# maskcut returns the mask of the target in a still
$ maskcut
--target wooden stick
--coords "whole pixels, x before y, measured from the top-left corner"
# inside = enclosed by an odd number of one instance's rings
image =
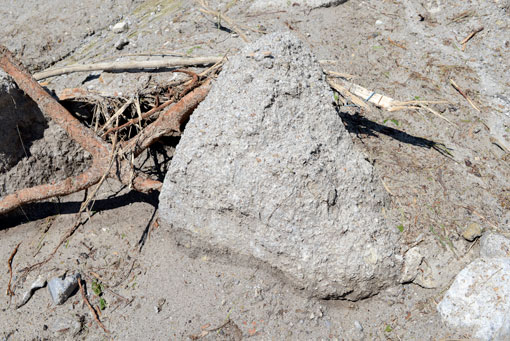
[[[324,73],[331,76],[342,78],[349,80],[356,77],[353,75],[349,75],[351,74],[337,72],[329,70],[324,70]]]
[[[98,315],[96,311],[92,306],[89,301],[86,295],[83,287],[81,283],[82,281],[80,277],[78,280],[78,282],[80,291],[82,295],[83,300],[87,305],[92,314],[94,319],[97,323],[104,331],[105,333],[110,334],[110,330],[109,332],[99,319]]]
[[[481,111],[473,102],[460,88],[453,79],[450,79],[450,82],[453,87],[468,101],[471,106],[479,112]]]
[[[176,67],[189,66],[202,66],[215,64],[223,59],[223,57],[191,57],[187,58],[167,58],[159,60],[143,61],[102,62],[104,63],[73,65],[65,67],[47,70],[34,74],[33,77],[38,80],[54,76],[78,72],[101,71],[115,71],[126,70],[149,69],[155,69]]]

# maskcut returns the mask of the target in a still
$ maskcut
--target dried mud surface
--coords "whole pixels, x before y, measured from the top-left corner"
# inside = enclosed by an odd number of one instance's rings
[[[471,222],[501,233],[510,232],[510,84],[507,76],[510,65],[510,1],[428,2],[422,4],[408,0],[367,2],[351,0],[334,7],[313,9],[292,5],[281,10],[250,10],[253,1],[209,1],[212,8],[220,8],[237,22],[261,31],[290,30],[309,45],[319,59],[329,61],[323,68],[353,75],[353,82],[397,100],[446,100],[450,103],[431,106],[450,122],[424,110],[386,111],[372,107],[368,110],[340,106],[339,112],[354,141],[378,170],[392,198],[391,209],[385,212],[393,228],[400,228],[402,253],[415,246],[425,258],[414,282],[357,302],[309,299],[261,264],[235,264],[209,250],[187,249],[187,242],[176,243],[170,230],[157,225],[157,196],[134,193],[111,180],[102,186],[89,219],[45,266],[22,277],[21,269],[45,258],[72,224],[84,193],[29,205],[12,215],[0,218],[0,257],[5,273],[0,279],[0,337],[10,340],[54,339],[222,339],[226,340],[307,339],[417,339],[470,338],[469,333],[454,330],[442,324],[435,307],[457,273],[479,254],[478,242],[466,242],[460,235]],[[96,61],[159,58],[133,54],[170,51],[187,55],[221,55],[241,49],[244,41],[226,27],[217,30],[215,19],[201,14],[196,3],[181,1],[92,1],[79,5],[68,0],[56,0],[46,7],[35,1],[9,1],[0,11],[5,22],[0,29],[0,42],[14,50],[30,70],[39,70],[55,63],[59,66]],[[112,334],[106,335],[94,322],[78,293],[62,306],[53,306],[46,288],[41,290],[20,310],[14,307],[38,275],[53,276],[67,271],[80,271],[90,288],[94,278],[104,284],[102,298],[107,302],[100,318]],[[75,87],[127,95],[145,86],[168,82],[176,76],[171,72],[147,73],[79,73],[47,79],[44,85],[53,90]],[[130,43],[120,51],[113,46],[120,37],[108,28],[122,18],[131,24],[123,35]],[[6,262],[18,243],[23,242],[13,260],[15,297],[11,299],[4,294],[9,279]],[[449,84],[452,78],[480,108],[478,112]],[[485,29],[474,36],[462,51],[461,41],[480,26]],[[100,298],[90,290],[92,304],[99,305]],[[32,141],[32,146],[44,146],[45,140]],[[247,31],[250,40],[262,33]]]

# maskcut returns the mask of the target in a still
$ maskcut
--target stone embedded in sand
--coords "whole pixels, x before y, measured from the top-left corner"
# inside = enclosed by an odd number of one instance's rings
[[[316,59],[305,45],[289,33],[270,34],[248,46],[237,56],[230,58],[208,96],[194,112],[178,146],[161,192],[159,209],[161,221],[172,226],[175,230],[218,249],[260,260],[278,269],[296,285],[319,297],[345,298],[355,300],[375,294],[383,288],[396,284],[402,263],[395,255],[398,247],[396,229],[386,225],[380,213],[387,198],[384,190],[372,166],[354,146],[342,122],[332,104],[333,96]]]
[[[482,258],[474,261],[459,273],[437,308],[442,318],[450,325],[457,328],[463,328],[468,333],[472,332],[474,337],[481,340],[510,340],[510,287],[507,282],[510,277],[510,258]]]
[[[493,258],[506,257],[510,258],[510,239],[500,234],[495,233],[491,232],[486,232],[480,240],[480,256],[486,258]]]
[[[78,286],[78,281],[80,280],[80,276],[79,272],[69,276],[59,277],[54,277],[48,281],[48,289],[55,305],[61,305],[77,290]]]

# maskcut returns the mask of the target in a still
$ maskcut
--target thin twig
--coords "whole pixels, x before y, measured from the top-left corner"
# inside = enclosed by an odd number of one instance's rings
[[[481,32],[484,28],[485,27],[479,27],[468,35],[461,43],[462,47],[462,51],[464,51],[466,47],[467,42],[473,38],[477,33]]]
[[[11,283],[13,274],[12,267],[12,262],[14,257],[17,252],[19,247],[21,244],[21,242],[17,244],[17,245],[11,254],[9,258],[7,263],[8,263],[9,274],[10,274],[7,288],[6,295],[13,297],[14,293],[11,288]]]
[[[403,49],[406,50],[408,49],[403,45],[394,41],[390,38],[388,36],[387,40],[388,38],[389,43],[393,45]]]
[[[471,106],[479,112],[481,111],[473,102],[460,88],[453,79],[450,79],[450,82],[453,87],[468,101]]]
[[[141,117],[133,119],[119,126],[111,128],[102,135],[102,137],[106,136],[111,133],[119,130],[129,126],[138,122],[140,125],[142,119],[146,119],[174,102],[173,100],[169,100],[154,108],[153,108],[147,112],[141,115]],[[189,91],[195,87],[198,81],[198,75],[192,71],[186,70],[173,70],[173,72],[180,72],[185,73],[193,77],[189,85],[183,91],[181,96],[186,95]],[[141,124],[140,127],[141,129]]]
[[[83,300],[87,305],[92,314],[94,319],[97,323],[104,331],[105,333],[110,334],[110,333],[102,323],[99,319],[98,315],[96,311],[92,306],[89,301],[87,297],[84,289],[81,283],[83,281],[79,277],[78,282],[79,288],[82,295]]]

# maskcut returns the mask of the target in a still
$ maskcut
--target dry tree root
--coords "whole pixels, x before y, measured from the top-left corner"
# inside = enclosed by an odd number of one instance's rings
[[[0,216],[22,205],[56,196],[67,195],[90,187],[108,177],[117,179],[124,184],[138,191],[146,193],[161,189],[162,183],[151,179],[142,174],[134,175],[132,169],[132,160],[161,137],[173,133],[179,133],[181,124],[188,118],[196,107],[206,96],[210,88],[210,80],[206,82],[187,94],[176,104],[160,115],[158,119],[150,124],[136,136],[120,144],[121,152],[116,152],[109,143],[103,140],[74,117],[60,104],[40,86],[36,80],[28,73],[7,48],[0,45],[0,67],[12,77],[20,89],[35,101],[42,113],[49,117],[65,130],[71,138],[92,155],[93,161],[91,167],[81,174],[56,183],[42,185],[23,189],[4,197],[0,199]]]
[[[19,247],[21,244],[21,242],[17,244],[17,245],[11,254],[8,260],[7,265],[8,263],[9,276],[8,287],[7,285],[6,295],[10,296],[10,297],[14,296],[14,293],[12,289],[11,288],[11,283],[13,275],[12,267],[12,263],[13,259],[17,252]]]

